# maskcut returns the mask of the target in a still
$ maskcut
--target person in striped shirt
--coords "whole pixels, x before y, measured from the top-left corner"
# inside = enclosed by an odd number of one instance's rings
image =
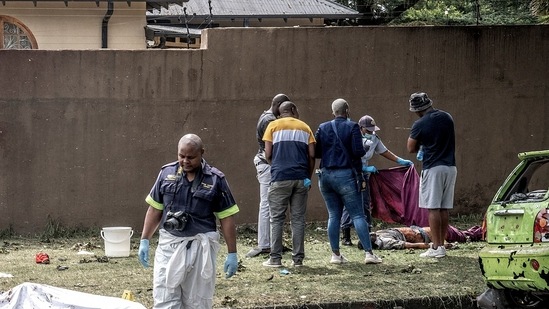
[[[283,242],[282,237],[286,210],[290,207],[292,238],[292,255],[293,265],[297,267],[302,266],[305,257],[304,248],[305,218],[308,194],[311,184],[311,178],[315,163],[314,149],[315,141],[314,135],[309,126],[299,119],[299,113],[296,105],[290,101],[286,101],[279,106],[280,118],[271,122],[268,126],[263,137],[265,144],[265,155],[271,166],[271,183],[268,194],[268,198],[271,216],[271,247],[270,258],[262,264],[267,267],[282,267]]]

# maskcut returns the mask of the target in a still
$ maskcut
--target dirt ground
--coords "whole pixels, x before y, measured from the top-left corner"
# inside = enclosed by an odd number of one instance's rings
[[[458,248],[448,251],[448,256],[441,259],[421,259],[417,250],[394,250],[376,251],[383,259],[383,264],[367,265],[363,263],[364,253],[356,247],[342,247],[342,252],[351,262],[344,265],[329,264],[330,251],[327,239],[325,222],[310,223],[307,228],[304,267],[298,268],[291,267],[291,252],[286,252],[283,257],[284,268],[280,269],[266,268],[260,264],[268,257],[266,255],[245,259],[245,253],[255,245],[255,231],[253,226],[239,226],[238,248],[240,262],[238,274],[229,279],[224,278],[222,267],[226,254],[226,249],[223,245],[218,257],[216,290],[214,308],[391,308],[474,308],[474,298],[486,289],[478,265],[478,252],[484,245],[483,241],[459,244]],[[13,237],[2,239],[0,245],[0,273],[9,274],[14,277],[0,278],[0,292],[4,292],[24,282],[32,282],[99,295],[121,297],[126,290],[132,291],[136,301],[148,308],[152,308],[152,267],[145,269],[139,263],[136,255],[140,235],[133,235],[130,256],[123,258],[108,258],[104,256],[103,239],[96,236],[42,239],[38,237],[33,238]],[[45,252],[50,256],[51,264],[36,264],[35,257],[38,252]],[[156,241],[151,241],[151,253],[154,252]],[[88,255],[78,254],[83,251],[93,253]],[[353,243],[358,241],[353,231]]]

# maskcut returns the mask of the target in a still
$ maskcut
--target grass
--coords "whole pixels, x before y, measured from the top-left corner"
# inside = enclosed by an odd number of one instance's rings
[[[482,293],[485,288],[478,265],[478,252],[484,245],[483,241],[461,244],[458,249],[451,250],[445,259],[426,259],[418,257],[421,251],[401,250],[380,250],[375,252],[385,260],[380,265],[365,265],[363,252],[355,247],[341,247],[342,252],[351,262],[343,265],[329,265],[330,251],[326,233],[326,222],[309,223],[307,228],[304,267],[298,268],[291,267],[291,252],[286,252],[283,257],[284,269],[289,273],[281,274],[281,269],[265,268],[261,264],[268,256],[263,256],[247,259],[244,254],[255,245],[255,231],[253,226],[239,226],[238,250],[240,259],[239,272],[233,278],[225,279],[221,271],[227,248],[223,246],[218,257],[215,308],[247,308],[291,306],[297,308],[320,307],[324,304],[336,303],[347,304],[359,302],[372,302],[381,307],[393,308],[395,303],[421,299],[428,303],[434,299],[454,299],[457,303],[464,297],[474,297]],[[100,295],[121,297],[125,290],[131,290],[135,295],[135,299],[148,308],[152,308],[152,267],[145,269],[137,261],[138,234],[132,238],[132,249],[129,258],[116,258],[104,259],[103,240],[97,236],[78,236],[70,232],[71,238],[27,237],[9,236],[0,243],[0,272],[12,274],[13,278],[0,278],[0,293],[24,282],[32,282]],[[461,228],[480,224],[479,217],[470,216],[455,219],[452,224]],[[35,263],[34,257],[37,252],[46,252],[50,257],[51,263],[47,265]],[[94,255],[78,255],[79,248],[96,253]],[[375,229],[382,228],[386,225],[376,221]],[[156,241],[151,241],[151,253],[155,250]],[[67,270],[58,270],[56,266],[68,266]],[[353,243],[358,242],[353,230]]]

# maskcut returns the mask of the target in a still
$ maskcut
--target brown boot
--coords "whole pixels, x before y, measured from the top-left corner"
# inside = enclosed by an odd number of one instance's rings
[[[352,246],[353,245],[351,241],[350,230],[350,228],[343,228],[342,231],[343,234],[342,239],[342,245],[348,246]]]

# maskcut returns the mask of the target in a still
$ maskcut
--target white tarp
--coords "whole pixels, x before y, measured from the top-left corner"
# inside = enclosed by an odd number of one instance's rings
[[[120,298],[95,295],[41,284],[29,283],[23,283],[0,295],[0,309],[81,309],[147,309],[139,303]]]

